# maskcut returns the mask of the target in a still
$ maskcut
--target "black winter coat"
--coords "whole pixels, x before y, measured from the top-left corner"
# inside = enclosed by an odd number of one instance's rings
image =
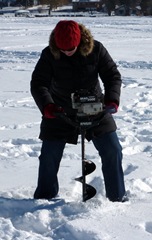
[[[101,43],[93,39],[90,31],[80,24],[81,34],[81,42],[75,54],[70,57],[59,51],[55,45],[54,38],[54,31],[51,32],[49,46],[44,49],[37,64],[32,74],[31,87],[31,92],[34,99],[42,114],[42,118],[40,134],[40,139],[45,140],[62,139],[69,143],[76,143],[79,132],[77,128],[58,118],[52,119],[44,118],[43,111],[45,106],[50,103],[54,103],[62,107],[70,118],[73,118],[73,113],[71,99],[71,94],[77,90],[84,89],[93,90],[96,95],[100,98],[103,104],[114,102],[119,105],[120,90],[121,84],[121,77],[116,65],[107,51]],[[106,114],[103,114],[99,125],[88,130],[85,137],[90,141],[93,137],[116,130],[116,124],[110,113]],[[104,92],[102,94],[101,86],[102,84]],[[99,81],[99,76],[101,80],[101,85]]]

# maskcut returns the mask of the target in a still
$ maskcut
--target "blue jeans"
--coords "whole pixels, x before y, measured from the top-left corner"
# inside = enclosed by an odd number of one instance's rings
[[[121,201],[121,200],[125,193],[124,179],[123,175],[122,164],[122,149],[117,136],[116,132],[111,132],[92,139],[92,141],[100,156],[102,161],[102,170],[104,178],[105,184],[106,195],[109,200],[114,201]],[[39,159],[40,161],[39,168],[38,185],[34,194],[34,199],[50,199],[54,197],[58,194],[59,188],[58,180],[57,175],[65,146],[66,142],[59,140],[52,141],[48,141],[44,140],[42,144],[41,153]]]
[[[121,201],[126,192],[125,189],[124,180],[124,176],[122,166],[122,148],[119,142],[116,132],[110,132],[112,133],[107,133],[101,136],[102,137],[95,138],[92,140],[94,144],[94,145],[98,151],[101,158],[102,164],[102,169],[105,185],[106,195],[109,200],[114,201]]]

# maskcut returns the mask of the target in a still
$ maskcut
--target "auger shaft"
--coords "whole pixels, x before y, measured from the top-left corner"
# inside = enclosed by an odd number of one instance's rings
[[[86,161],[85,156],[85,131],[86,133],[85,129],[82,129],[81,132],[81,143],[82,159],[82,200],[83,202],[86,201],[85,197],[87,193],[86,190],[86,179],[85,166],[86,168],[85,164],[86,166],[85,159]]]

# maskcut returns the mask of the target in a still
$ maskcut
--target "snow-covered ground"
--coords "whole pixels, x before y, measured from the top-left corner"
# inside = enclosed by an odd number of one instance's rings
[[[60,188],[59,199],[51,202],[43,200],[33,200],[33,194],[37,182],[38,160],[41,144],[38,138],[41,116],[30,94],[29,86],[32,72],[42,49],[48,44],[49,34],[60,18],[26,18],[4,17],[0,16],[0,23],[0,240],[7,240],[90,240],[152,240],[152,58],[152,17],[118,17],[80,18],[74,18],[90,28],[94,36],[104,44],[118,65],[122,75],[123,83],[120,108],[118,113],[114,116],[118,126],[118,133],[123,149],[124,158],[123,163],[126,187],[131,201],[124,203],[113,203],[106,200],[100,161],[99,157],[91,142],[86,142],[86,152],[87,158],[95,162],[97,169],[87,177],[87,181],[97,189],[97,195],[85,203],[81,202],[81,184],[75,181],[74,178],[81,175],[81,144],[76,145],[67,145],[64,154],[59,174]]]

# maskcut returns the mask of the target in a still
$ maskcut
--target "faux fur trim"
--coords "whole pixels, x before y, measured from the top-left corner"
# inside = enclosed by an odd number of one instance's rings
[[[90,54],[92,52],[94,45],[94,40],[92,35],[89,29],[86,28],[83,24],[79,24],[79,26],[81,33],[81,40],[77,51],[79,51],[80,52],[82,56],[86,56]],[[60,57],[60,51],[57,47],[55,43],[54,34],[54,29],[51,33],[49,40],[49,45],[51,53],[54,55],[55,59],[59,59]]]

